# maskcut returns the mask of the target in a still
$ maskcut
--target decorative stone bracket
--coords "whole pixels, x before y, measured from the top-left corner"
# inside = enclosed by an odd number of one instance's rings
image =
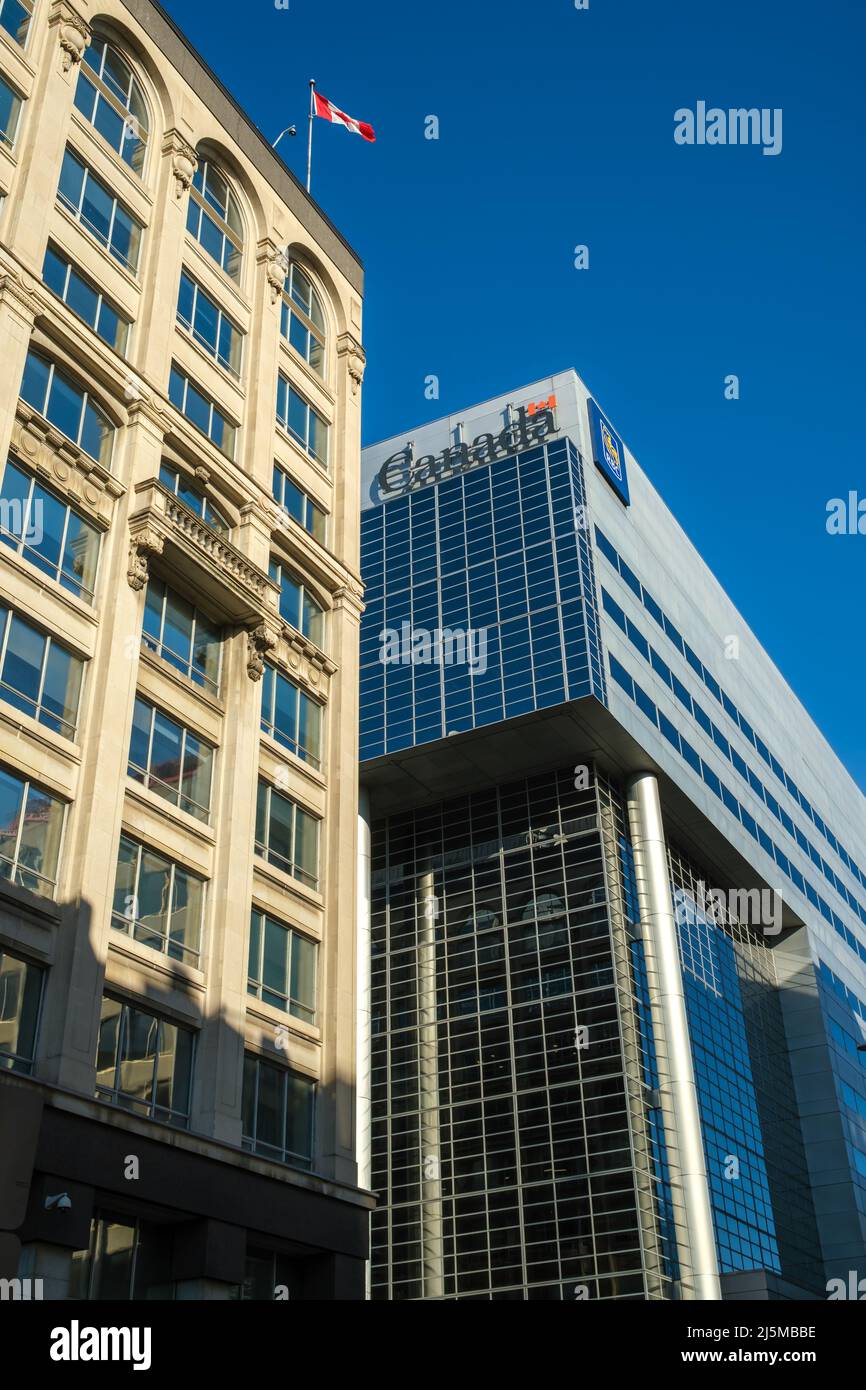
[[[49,24],[58,27],[58,39],[61,51],[61,66],[63,74],[69,74],[71,70],[79,64],[90,42],[91,32],[89,24],[67,0],[55,0],[49,15]]]
[[[172,171],[175,181],[175,199],[179,201],[189,189],[198,167],[198,158],[194,148],[177,129],[174,128],[166,132],[162,144],[163,155],[171,155]]]
[[[139,591],[146,585],[149,575],[149,556],[154,555],[162,555],[164,546],[164,538],[153,529],[144,528],[134,535],[129,548],[128,583],[133,590]]]
[[[247,632],[248,646],[247,671],[251,680],[258,682],[263,674],[266,657],[276,649],[279,643],[279,631],[269,626],[264,622]]]
[[[366,356],[361,345],[351,333],[343,332],[337,340],[337,350],[339,358],[346,357],[346,364],[351,383],[352,396],[356,396],[363,381],[366,361]]]
[[[264,265],[271,296],[272,305],[277,303],[283,291],[289,267],[289,262],[287,248],[278,246],[269,238],[265,238],[257,244],[257,263]]]

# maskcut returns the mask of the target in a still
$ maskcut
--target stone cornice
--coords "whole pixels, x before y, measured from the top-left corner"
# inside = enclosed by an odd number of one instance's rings
[[[114,500],[124,495],[125,488],[107,469],[89,456],[24,402],[19,400],[9,446],[22,462],[44,477],[74,505],[82,503],[106,526],[110,522]]]
[[[45,308],[45,299],[39,291],[38,282],[26,272],[17,270],[3,265],[0,269],[0,304],[7,303],[14,305],[16,311],[32,325],[37,317]]]

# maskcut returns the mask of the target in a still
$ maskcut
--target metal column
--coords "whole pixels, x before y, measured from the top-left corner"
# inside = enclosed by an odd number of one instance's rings
[[[690,1041],[657,778],[646,771],[629,778],[626,794],[642,928],[659,1078],[659,1086],[670,1175],[680,1273],[680,1291],[682,1299],[721,1300],[721,1293],[710,1199]]]
[[[436,953],[435,928],[438,906],[434,891],[434,874],[428,871],[419,876],[417,897],[419,1058],[422,1221],[423,1295],[425,1300],[442,1298],[444,1294],[443,1228],[439,1110],[439,1068],[436,989]]]
[[[359,789],[358,815],[356,1005],[356,1153],[358,1168],[358,1186],[369,1191],[372,1181],[371,1138],[372,1107],[371,1102],[371,831],[368,790],[362,785]],[[370,1262],[368,1258],[366,1265],[367,1298],[370,1297]]]

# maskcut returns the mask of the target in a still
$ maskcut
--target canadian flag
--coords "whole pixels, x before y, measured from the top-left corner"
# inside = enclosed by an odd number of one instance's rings
[[[314,92],[316,114],[328,121],[341,124],[351,131],[360,134],[366,141],[375,142],[376,137],[372,126],[366,123],[357,121],[339,109],[325,97],[317,91]]]

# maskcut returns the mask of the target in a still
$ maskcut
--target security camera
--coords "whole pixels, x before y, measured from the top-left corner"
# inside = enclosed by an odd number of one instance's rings
[[[68,1192],[65,1192],[45,1197],[44,1205],[46,1210],[52,1210],[67,1211],[71,1209],[73,1204]]]
[[[296,136],[297,132],[296,126],[292,125],[288,129],[287,133],[291,136]]]

